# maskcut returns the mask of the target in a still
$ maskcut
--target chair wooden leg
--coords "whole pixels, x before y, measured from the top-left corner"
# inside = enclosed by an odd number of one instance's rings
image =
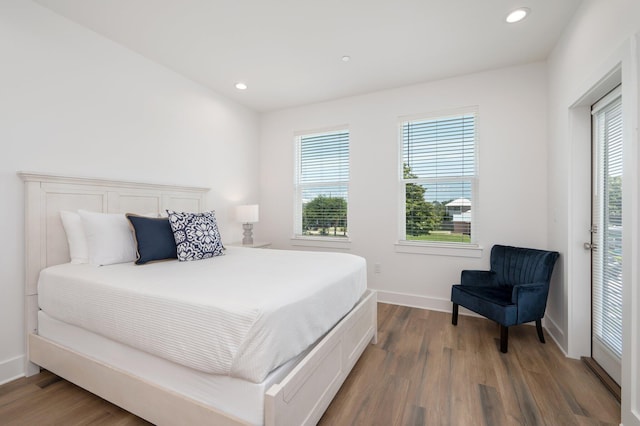
[[[541,319],[537,319],[539,320],[536,320],[536,328],[539,339],[542,344],[546,343],[545,340],[541,323]]]
[[[500,350],[503,354],[508,352],[508,327],[504,326],[505,325],[500,324]]]
[[[458,322],[458,308],[459,308],[458,304],[454,303],[453,303],[452,322],[453,325],[456,326]]]

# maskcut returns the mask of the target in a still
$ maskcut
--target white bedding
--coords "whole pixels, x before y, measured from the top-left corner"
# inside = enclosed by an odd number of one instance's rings
[[[366,289],[366,264],[363,258],[348,254],[237,248],[229,248],[224,256],[193,262],[168,261],[144,265],[122,264],[102,266],[63,264],[44,269],[41,273],[38,286],[40,308],[53,318],[88,330],[152,354],[206,373],[228,375],[258,383],[262,382],[270,371],[302,352],[328,331],[355,305]]]

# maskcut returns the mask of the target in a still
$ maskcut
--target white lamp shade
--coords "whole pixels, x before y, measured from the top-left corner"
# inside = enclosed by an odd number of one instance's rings
[[[252,205],[241,205],[236,207],[236,218],[238,222],[245,223],[254,223],[258,222],[259,218],[259,205],[256,204]]]

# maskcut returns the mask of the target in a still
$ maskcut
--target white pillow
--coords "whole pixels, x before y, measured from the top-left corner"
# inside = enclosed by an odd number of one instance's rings
[[[95,265],[107,265],[121,263],[132,262],[136,260],[136,246],[132,231],[124,214],[112,214],[91,212],[83,210],[78,211],[81,218],[86,238],[89,256],[89,263]]]
[[[68,211],[59,211],[68,242],[70,256],[72,264],[85,264],[89,262],[88,249],[83,225],[79,213]]]

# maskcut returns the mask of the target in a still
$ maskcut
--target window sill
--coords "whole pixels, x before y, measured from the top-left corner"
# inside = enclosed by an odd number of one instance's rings
[[[483,252],[483,248],[477,245],[469,244],[470,245],[447,244],[430,243],[426,244],[423,242],[398,241],[395,245],[395,252],[400,253],[431,255],[461,257],[480,258]]]
[[[351,241],[347,238],[316,237],[292,237],[291,240],[291,245],[296,246],[313,247],[320,248],[349,250],[351,246]]]

